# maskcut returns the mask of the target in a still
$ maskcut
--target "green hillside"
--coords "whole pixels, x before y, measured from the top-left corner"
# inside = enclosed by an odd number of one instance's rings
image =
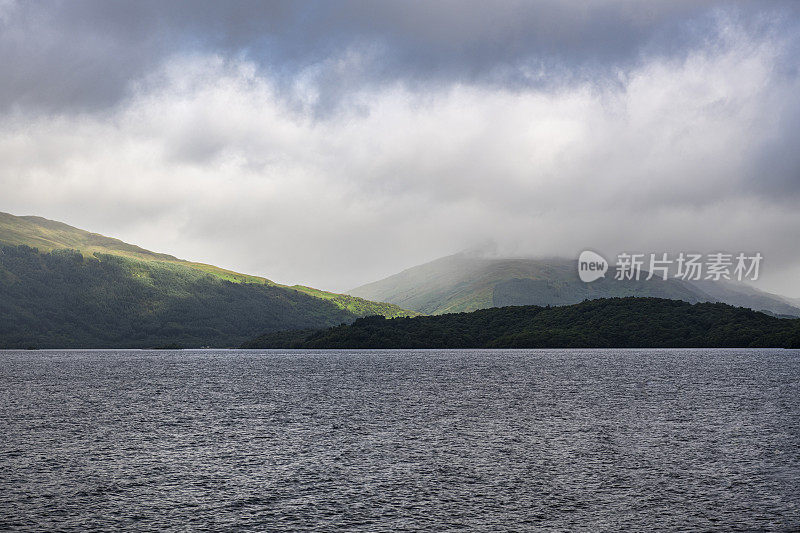
[[[357,318],[376,314],[390,317],[414,315],[392,304],[371,302],[352,296],[331,293],[301,286],[287,287],[259,277],[246,275],[149,251],[123,242],[44,219],[0,214],[0,348],[49,347],[68,348],[152,347],[163,345],[232,347],[262,332],[302,328],[318,328],[351,322]]]
[[[517,306],[488,309],[465,313],[390,319],[379,317],[362,318],[349,325],[344,325],[317,332],[298,332],[294,334],[264,335],[244,345],[249,348],[287,347],[291,348],[380,349],[425,348],[666,348],[689,347],[773,347],[800,348],[800,319],[781,319],[751,310],[718,303],[691,304],[677,300],[629,297],[591,300],[568,306],[557,307]]]
[[[352,321],[355,316],[335,305],[298,292],[263,284],[233,283],[195,269],[167,262],[145,261],[107,254],[88,257],[72,250],[56,250],[44,254],[26,246],[0,247],[0,348],[76,348],[153,347],[170,344],[188,347],[211,346],[220,347],[235,346],[266,328],[270,331],[302,327],[324,327]]]
[[[775,314],[800,316],[800,309],[780,297],[745,287],[711,282],[696,284],[676,279],[630,280],[613,280],[613,274],[591,283],[584,283],[578,277],[575,261],[561,259],[485,258],[467,254],[455,254],[404,271],[384,279],[349,291],[352,295],[375,301],[384,301],[424,314],[441,314],[515,305],[570,305],[589,299],[636,296],[674,299],[689,302],[719,301],[733,305],[745,306]]]
[[[392,304],[372,302],[348,295],[332,293],[302,286],[293,286],[281,285],[262,277],[244,274],[224,269],[211,265],[179,259],[171,255],[153,252],[119,240],[76,228],[63,223],[35,216],[17,216],[0,212],[0,245],[25,245],[37,249],[41,252],[66,249],[77,250],[87,257],[97,254],[105,254],[119,256],[140,261],[166,263],[191,268],[224,280],[236,283],[258,284],[285,288],[297,291],[330,303],[357,316],[365,316],[375,314],[391,317],[396,316],[412,316],[417,313],[407,311]]]

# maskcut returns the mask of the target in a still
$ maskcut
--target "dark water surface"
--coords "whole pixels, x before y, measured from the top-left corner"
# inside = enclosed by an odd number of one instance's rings
[[[494,351],[374,351],[336,352],[228,351],[98,351],[0,352],[0,530],[291,530],[436,531],[449,530],[720,531],[743,530],[796,531],[800,526],[800,352],[779,350],[502,350]]]

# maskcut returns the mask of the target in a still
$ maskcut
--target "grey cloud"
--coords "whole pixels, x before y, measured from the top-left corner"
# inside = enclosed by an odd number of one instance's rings
[[[20,2],[0,12],[0,110],[10,110],[0,122],[0,211],[48,216],[158,250],[291,282],[342,290],[493,237],[503,250],[569,256],[586,246],[611,251],[626,247],[671,250],[685,247],[760,250],[785,273],[771,287],[797,296],[799,288],[789,275],[799,266],[797,201],[800,161],[795,147],[800,114],[797,102],[800,3],[794,2],[416,2],[76,2]]]
[[[501,84],[505,86],[562,83],[565,78],[597,79],[635,63],[643,53],[679,54],[703,40],[719,9],[739,13],[740,22],[763,27],[763,12],[771,13],[769,27],[795,23],[800,8],[797,2],[745,2],[674,0],[644,3],[624,0],[588,3],[545,0],[530,2],[439,1],[379,2],[353,0],[341,2],[173,1],[116,2],[79,0],[66,2],[19,2],[11,5],[0,25],[0,110],[12,106],[38,107],[48,111],[96,109],[110,106],[129,95],[130,84],[174,54],[202,52],[244,56],[290,86],[299,71],[350,49],[374,51],[374,55],[355,71],[330,69],[319,74],[320,106],[331,107],[351,90],[370,84],[400,81],[411,85],[459,81]]]
[[[797,149],[800,132],[800,100],[791,94],[784,94],[785,102],[780,108],[781,112],[774,117],[772,130],[758,140],[756,157],[752,159],[744,186],[747,191],[775,202],[796,204],[800,197],[800,150]]]

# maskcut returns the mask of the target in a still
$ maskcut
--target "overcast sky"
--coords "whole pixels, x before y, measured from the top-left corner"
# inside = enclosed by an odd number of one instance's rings
[[[44,216],[156,250],[292,283],[342,291],[432,259],[493,240],[500,254],[575,257],[586,247],[611,256],[621,251],[762,252],[764,258],[761,288],[800,298],[800,2],[603,1],[315,2],[48,2],[0,0],[0,211]]]

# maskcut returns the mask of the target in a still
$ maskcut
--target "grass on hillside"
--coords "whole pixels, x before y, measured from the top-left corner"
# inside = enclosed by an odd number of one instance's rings
[[[180,265],[204,272],[222,280],[238,283],[253,284],[279,287],[297,291],[332,303],[338,307],[359,316],[378,314],[389,317],[406,316],[413,316],[417,314],[388,303],[379,303],[348,295],[333,293],[298,285],[291,286],[276,283],[264,277],[239,273],[212,265],[180,259],[171,255],[153,252],[119,240],[76,228],[63,223],[33,216],[20,217],[5,213],[0,213],[0,244],[29,246],[43,252],[51,252],[55,250],[76,250],[87,257],[99,254],[108,254],[141,261],[152,261]]]

